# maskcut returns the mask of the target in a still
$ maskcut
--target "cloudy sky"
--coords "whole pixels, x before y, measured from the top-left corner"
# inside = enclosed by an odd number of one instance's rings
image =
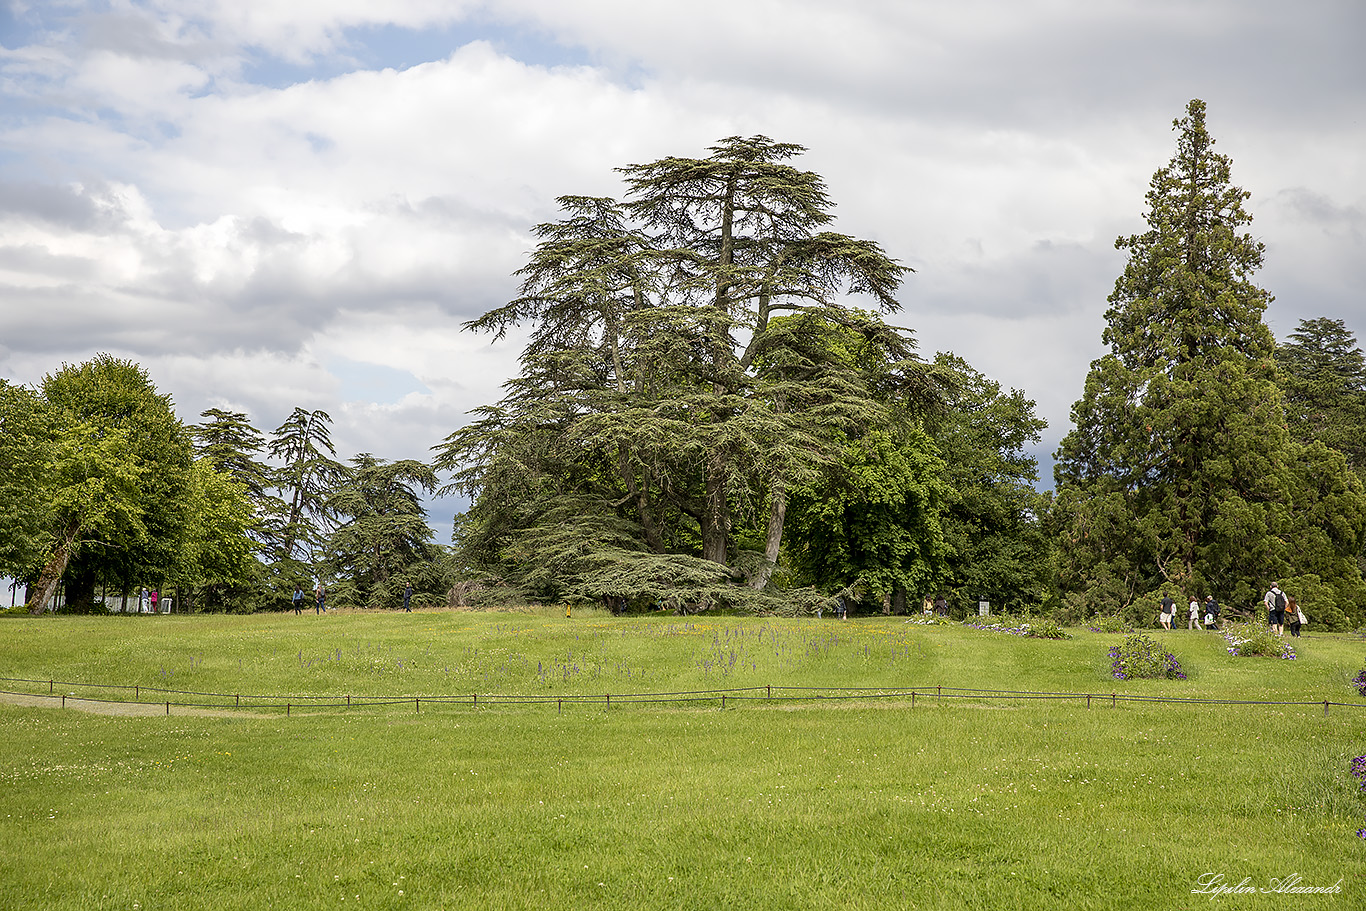
[[[1268,247],[1261,283],[1277,297],[1266,320],[1281,339],[1304,318],[1331,316],[1366,337],[1366,54],[1366,4],[1355,0],[743,0],[32,0],[0,0],[0,377],[23,384],[101,351],[140,361],[189,422],[210,406],[244,411],[268,431],[297,406],[330,412],[340,453],[416,459],[466,420],[468,409],[496,399],[520,352],[515,338],[495,345],[460,324],[511,298],[537,222],[555,219],[558,194],[619,195],[616,167],[671,155],[700,157],[720,137],[760,134],[809,147],[799,164],[823,175],[837,204],[835,230],[876,240],[916,271],[903,288],[900,323],[916,330],[924,354],[951,349],[1006,385],[1023,389],[1050,425],[1039,451],[1046,469],[1100,340],[1106,297],[1124,263],[1113,239],[1141,230],[1146,183],[1175,149],[1171,123],[1194,96],[1208,102],[1208,126],[1252,199],[1253,231]],[[448,531],[452,502],[431,517]]]

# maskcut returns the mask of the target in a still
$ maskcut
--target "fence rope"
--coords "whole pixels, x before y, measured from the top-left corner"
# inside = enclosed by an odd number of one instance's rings
[[[600,705],[609,710],[615,705],[640,705],[718,703],[722,709],[741,703],[781,701],[804,702],[872,700],[907,700],[910,709],[915,709],[917,696],[934,695],[938,703],[948,700],[1064,702],[1073,701],[1092,709],[1093,700],[1109,699],[1111,709],[1122,703],[1209,706],[1322,706],[1326,717],[1332,707],[1366,709],[1366,702],[1341,702],[1330,700],[1249,700],[1109,693],[1032,691],[955,687],[936,685],[900,688],[876,687],[823,687],[767,685],[700,690],[627,694],[617,693],[555,694],[413,694],[403,695],[263,694],[217,693],[131,685],[0,677],[0,684],[30,684],[47,692],[12,689],[0,690],[5,695],[58,698],[55,688],[86,690],[133,690],[134,699],[107,698],[64,691],[59,695],[64,708],[67,698],[96,703],[165,706],[167,715],[171,706],[207,709],[284,709],[287,716],[297,707],[313,710],[346,709],[411,704],[417,714],[423,701],[440,705],[493,706],[529,706],[554,704],[561,714],[566,704]],[[158,694],[152,701],[142,699],[143,694]]]

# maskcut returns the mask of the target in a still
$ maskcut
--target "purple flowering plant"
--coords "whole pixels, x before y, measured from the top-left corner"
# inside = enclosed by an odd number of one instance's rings
[[[1228,644],[1227,650],[1230,655],[1236,657],[1249,657],[1258,656],[1279,658],[1285,660],[1295,660],[1296,654],[1293,646],[1287,641],[1275,635],[1268,626],[1257,624],[1236,624],[1223,629],[1222,634]]]
[[[1000,632],[1027,638],[1038,638],[1058,640],[1072,638],[1058,624],[1050,620],[1017,620],[1003,615],[999,620],[992,622],[979,618],[973,618],[963,621],[963,625],[977,629]]]
[[[1352,685],[1357,689],[1360,695],[1366,696],[1366,669],[1359,671],[1352,681]]]
[[[1187,679],[1187,675],[1181,670],[1177,657],[1162,649],[1161,645],[1147,635],[1136,634],[1126,637],[1122,645],[1112,646],[1108,652],[1112,662],[1112,676],[1116,679],[1154,678],[1159,679]]]
[[[1351,774],[1360,781],[1359,790],[1366,793],[1366,755],[1362,755],[1354,758],[1352,761]],[[1362,838],[1366,838],[1366,828],[1362,828],[1357,830],[1356,834]]]

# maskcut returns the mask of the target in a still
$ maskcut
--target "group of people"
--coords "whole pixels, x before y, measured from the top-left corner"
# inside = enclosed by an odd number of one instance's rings
[[[150,592],[144,587],[139,590],[138,599],[138,613],[160,613],[161,599],[158,591],[153,588]]]
[[[1281,591],[1278,582],[1273,584],[1263,598],[1268,614],[1268,623],[1277,636],[1283,636],[1287,625],[1293,637],[1299,637],[1303,625],[1308,622],[1296,599],[1288,596]]]
[[[316,615],[326,611],[326,588],[320,582],[313,591],[310,596],[305,594],[300,586],[296,584],[292,597],[292,604],[295,614],[300,615],[305,606],[305,598],[312,600]]]
[[[1188,615],[1188,629],[1196,630],[1201,629],[1213,630],[1218,628],[1220,606],[1212,595],[1207,595],[1203,603],[1194,597],[1190,600],[1187,611]],[[1176,603],[1169,594],[1164,594],[1160,604],[1159,622],[1164,629],[1174,629],[1178,608]]]
[[[1296,599],[1281,592],[1278,581],[1266,593],[1263,600],[1267,610],[1268,622],[1273,632],[1282,637],[1287,627],[1293,637],[1299,637],[1303,625],[1309,622]],[[1188,629],[1201,629],[1214,630],[1218,628],[1220,606],[1212,595],[1207,595],[1202,603],[1193,597],[1188,604]],[[1176,628],[1177,604],[1169,593],[1164,593],[1160,603],[1159,621],[1162,627],[1169,630]]]
[[[326,588],[320,582],[312,592],[311,599],[315,609],[315,614],[326,612]],[[302,590],[301,586],[296,584],[292,597],[292,604],[295,615],[299,615],[305,607],[305,599],[311,597]],[[413,593],[413,586],[409,584],[405,586],[402,598],[402,606],[404,611],[411,612],[411,601]]]

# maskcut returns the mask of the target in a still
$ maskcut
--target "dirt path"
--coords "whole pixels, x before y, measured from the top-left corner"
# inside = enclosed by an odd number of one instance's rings
[[[173,716],[228,717],[242,718],[262,716],[252,713],[232,710],[179,705],[162,703],[122,702],[93,700],[70,696],[54,695],[35,695],[0,692],[0,703],[29,707],[64,708],[100,715],[122,717]]]

